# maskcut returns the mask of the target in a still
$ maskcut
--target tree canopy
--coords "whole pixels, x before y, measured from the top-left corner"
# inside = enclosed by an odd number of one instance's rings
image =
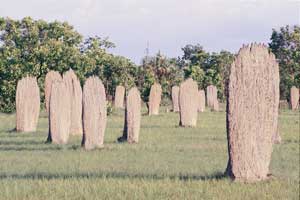
[[[280,69],[280,93],[282,99],[289,99],[290,88],[293,86],[300,87],[300,26],[286,26],[279,29],[280,30],[273,29],[271,37],[271,42],[268,44],[271,50],[275,55],[279,63]]]
[[[10,112],[15,110],[15,96],[17,81],[27,74],[37,77],[41,92],[42,102],[44,99],[44,81],[46,73],[51,70],[54,70],[62,73],[72,68],[83,82],[88,76],[95,75],[100,77],[106,87],[108,94],[112,94],[114,89],[117,84],[133,84],[136,68],[135,64],[128,59],[120,56],[115,56],[107,52],[107,49],[116,46],[106,38],[94,37],[90,37],[85,40],[73,27],[66,22],[47,22],[43,20],[34,20],[30,17],[26,17],[21,20],[15,20],[8,18],[0,18],[0,110],[3,112]]]
[[[37,77],[38,83],[41,90],[41,100],[44,101],[44,80],[48,71],[55,70],[62,74],[70,68],[74,70],[83,85],[86,78],[93,75],[99,77],[105,86],[108,99],[113,96],[117,85],[123,85],[127,89],[137,86],[141,92],[142,100],[147,103],[151,85],[156,82],[161,84],[163,92],[163,99],[170,99],[172,86],[177,85],[185,79],[190,77],[197,81],[199,89],[204,89],[211,84],[216,85],[218,89],[218,95],[221,100],[225,100],[226,86],[230,71],[230,67],[234,59],[234,54],[228,51],[215,52],[211,53],[206,51],[200,44],[193,45],[189,44],[182,48],[182,56],[175,58],[169,58],[160,52],[152,56],[146,55],[139,66],[126,57],[110,54],[108,50],[115,47],[115,44],[108,39],[97,36],[85,38],[66,22],[37,20],[27,17],[20,20],[14,20],[10,18],[0,18],[0,112],[11,112],[15,110],[15,96],[17,81],[28,74]],[[300,26],[287,26],[273,31],[269,45],[271,50],[277,57],[280,67],[280,73],[281,81],[280,90],[282,98],[288,99],[290,87],[294,85],[300,88]]]

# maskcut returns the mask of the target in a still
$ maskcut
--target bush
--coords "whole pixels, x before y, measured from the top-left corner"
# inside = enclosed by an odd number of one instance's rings
[[[107,115],[110,115],[114,113],[114,107],[111,101],[107,101]]]

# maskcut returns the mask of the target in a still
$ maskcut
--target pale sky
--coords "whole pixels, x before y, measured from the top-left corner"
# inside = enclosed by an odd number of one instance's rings
[[[108,36],[117,46],[112,52],[132,59],[135,63],[139,64],[141,59],[145,54],[145,50],[149,41],[149,46],[150,54],[154,54],[159,50],[169,57],[176,57],[182,55],[181,48],[187,44],[201,44],[208,51],[218,51],[225,49],[234,52],[238,51],[243,43],[258,42],[268,43],[272,29],[287,25],[295,25],[300,23],[300,0],[18,0],[0,0],[0,15],[3,17],[8,17],[20,19],[26,16],[30,16],[35,19],[43,19],[49,21],[57,20],[62,21],[66,21],[73,25],[77,31],[86,37],[97,35],[104,37]]]

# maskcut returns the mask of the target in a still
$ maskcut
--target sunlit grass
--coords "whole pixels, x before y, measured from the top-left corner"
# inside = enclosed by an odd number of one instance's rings
[[[223,176],[227,161],[227,148],[225,124],[225,112],[211,112],[207,111],[199,114],[197,128],[178,128],[179,115],[175,113],[165,113],[166,108],[162,108],[162,113],[158,116],[150,116],[143,115],[139,144],[130,145],[116,143],[117,137],[121,135],[123,124],[123,112],[119,111],[109,116],[107,129],[105,135],[105,147],[99,150],[85,151],[80,147],[81,137],[72,137],[68,145],[64,146],[45,144],[48,128],[47,116],[43,113],[39,121],[39,127],[37,133],[14,133],[15,115],[0,114],[0,199],[147,199],[299,199],[299,113],[285,110],[280,112],[280,133],[283,139],[281,144],[275,145],[270,168],[274,177],[270,180],[258,183],[250,184],[235,183]]]

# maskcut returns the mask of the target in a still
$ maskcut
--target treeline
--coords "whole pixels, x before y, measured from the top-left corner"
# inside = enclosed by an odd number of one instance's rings
[[[225,84],[229,74],[228,70],[234,58],[233,54],[227,51],[222,51],[219,53],[209,53],[204,50],[203,47],[198,44],[196,45],[187,45],[182,48],[183,56],[176,58],[168,58],[159,53],[152,57],[144,57],[140,69],[142,72],[138,78],[142,94],[143,100],[147,102],[147,99],[149,95],[151,85],[155,82],[159,82],[162,86],[163,92],[163,96],[166,100],[170,97],[171,87],[178,84],[185,79],[191,77],[198,83],[198,87],[204,89],[209,85],[216,85],[219,91],[218,95],[221,100],[225,100],[224,90],[225,92]]]
[[[66,72],[70,67],[74,70],[81,81],[92,75],[99,76],[103,82],[109,94],[112,94],[116,85],[122,84],[126,81],[133,83],[137,67],[128,58],[113,55],[107,52],[107,49],[114,47],[114,44],[105,38],[95,37],[84,39],[72,26],[65,22],[47,22],[43,20],[34,20],[29,17],[19,20],[15,20],[8,18],[0,18],[0,110],[3,112],[10,112],[15,110],[15,96],[17,81],[29,74],[36,77],[41,90],[42,103],[44,99],[44,81],[46,73],[50,70],[55,70],[61,73]]]
[[[97,36],[84,39],[72,26],[65,22],[47,22],[43,20],[34,20],[29,17],[19,20],[15,20],[8,18],[0,18],[0,111],[5,112],[11,112],[15,110],[15,96],[17,81],[28,74],[36,76],[41,90],[41,100],[44,101],[44,81],[46,73],[50,70],[54,70],[62,73],[66,71],[70,68],[74,70],[82,83],[88,77],[92,75],[98,76],[102,81],[106,89],[108,99],[112,98],[117,85],[123,85],[128,89],[134,85],[138,86],[141,92],[143,100],[147,103],[151,85],[155,82],[159,82],[162,86],[163,92],[163,97],[167,102],[170,97],[171,87],[177,84],[188,77],[192,77],[198,84],[199,88],[205,88],[211,84],[216,85],[218,89],[218,96],[221,100],[225,100],[225,87],[227,79],[229,75],[229,68],[233,60],[235,55],[227,51],[222,51],[218,53],[210,53],[205,51],[201,45],[187,45],[182,48],[183,55],[176,58],[168,58],[159,52],[154,56],[145,56],[142,60],[141,65],[136,65],[127,58],[109,53],[107,50],[116,46],[106,38],[102,38]],[[270,48],[278,58],[280,65],[281,84],[280,86],[281,98],[288,99],[289,89],[292,85],[300,86],[300,52],[300,30],[299,26],[290,27],[286,26],[278,31],[274,29],[271,38]]]

